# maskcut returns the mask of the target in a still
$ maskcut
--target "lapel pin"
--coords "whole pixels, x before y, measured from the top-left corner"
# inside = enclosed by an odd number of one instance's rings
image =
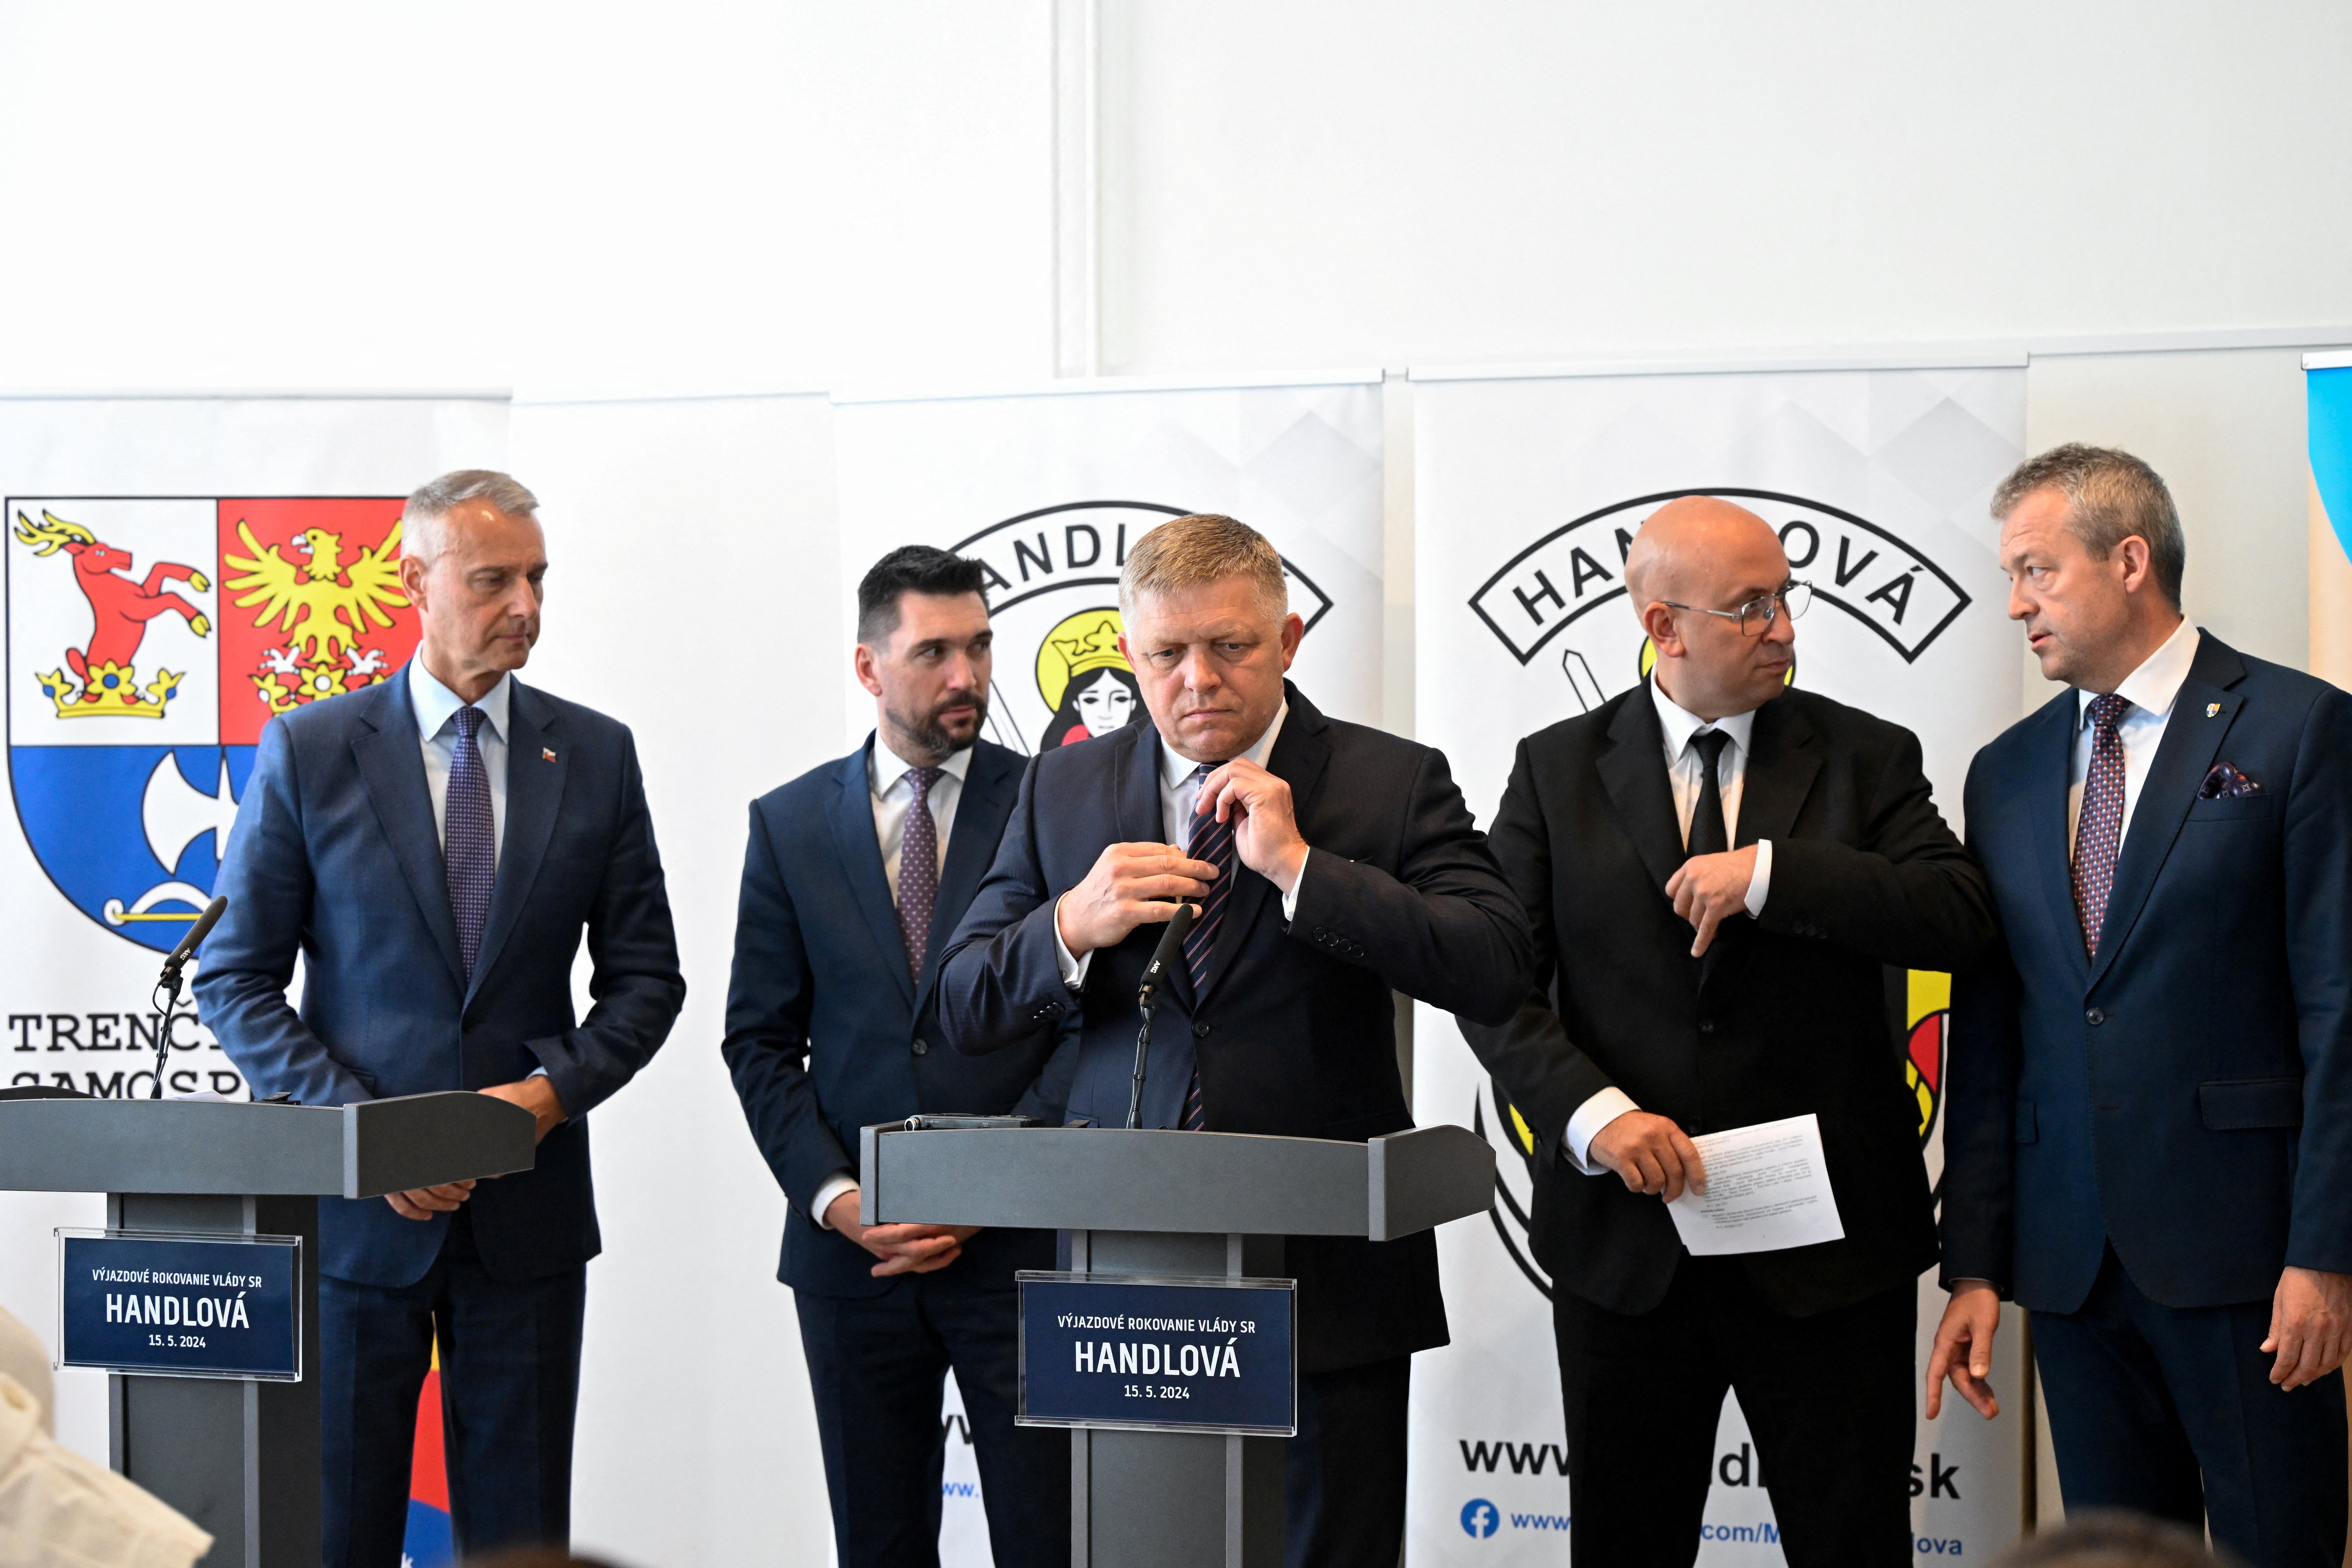
[[[2208,703],[2206,710],[2206,716],[2210,718],[2217,716],[2221,710],[2221,704],[2217,701]]]
[[[557,754],[553,750],[542,748],[541,757],[544,762],[554,763],[557,759]]]

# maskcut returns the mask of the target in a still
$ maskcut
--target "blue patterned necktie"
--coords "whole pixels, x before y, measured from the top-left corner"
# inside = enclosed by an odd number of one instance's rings
[[[935,766],[908,769],[904,775],[913,791],[902,834],[898,888],[898,912],[911,973],[919,977],[926,954],[936,903],[939,873],[937,825],[928,803],[929,793],[945,770]]]
[[[486,716],[481,709],[469,705],[459,708],[454,716],[457,733],[452,758],[445,804],[444,847],[449,896],[467,979],[470,984],[492,895],[496,858],[495,821],[489,785],[478,742],[478,733]]]
[[[1216,866],[1218,873],[1201,902],[1200,911],[1184,942],[1186,962],[1196,1003],[1206,988],[1215,944],[1228,900],[1234,872],[1234,821],[1230,813],[1224,822],[1196,811],[1190,828],[1187,857]],[[1205,1115],[1197,1058],[1180,1123],[1187,1131],[1205,1131]],[[1201,784],[1222,763],[1203,763],[1193,776]]]
[[[2072,873],[2073,888],[2087,953],[2095,958],[2117,858],[2125,799],[2125,759],[2117,725],[2129,701],[2116,693],[2095,696],[2088,710],[2093,727],[2092,752],[2079,809]]]

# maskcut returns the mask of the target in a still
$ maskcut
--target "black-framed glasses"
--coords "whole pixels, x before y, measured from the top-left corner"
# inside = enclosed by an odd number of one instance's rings
[[[1775,593],[1747,602],[1732,611],[1717,610],[1668,601],[1660,601],[1671,608],[1689,610],[1735,621],[1743,636],[1762,637],[1780,614],[1785,613],[1792,621],[1804,614],[1812,597],[1812,584],[1793,579]]]

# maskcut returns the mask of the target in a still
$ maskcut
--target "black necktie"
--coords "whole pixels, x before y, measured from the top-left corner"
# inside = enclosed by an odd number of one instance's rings
[[[1225,822],[1196,813],[1190,825],[1187,857],[1216,866],[1219,874],[1202,899],[1200,912],[1185,942],[1184,952],[1196,1001],[1206,986],[1215,943],[1228,900],[1234,872],[1234,821],[1230,815]],[[1205,1113],[1197,1058],[1179,1124],[1186,1131],[1205,1131]],[[1204,763],[1196,770],[1195,778],[1203,782],[1221,763]]]
[[[1702,763],[1700,788],[1686,837],[1687,857],[1727,852],[1729,847],[1722,795],[1718,777],[1721,756],[1731,737],[1720,730],[1699,732],[1692,737],[1690,744],[1698,751]]]

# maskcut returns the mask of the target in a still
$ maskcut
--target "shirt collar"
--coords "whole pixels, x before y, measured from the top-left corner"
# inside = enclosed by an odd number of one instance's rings
[[[1694,735],[1706,729],[1714,729],[1730,736],[1731,744],[1744,754],[1751,752],[1750,739],[1755,720],[1755,710],[1710,722],[1692,714],[1671,699],[1653,674],[1649,683],[1664,736],[1667,755],[1670,763],[1680,759]]]
[[[903,780],[904,774],[917,766],[898,755],[882,739],[878,729],[873,735],[868,753],[869,789],[877,799],[885,796]],[[943,773],[961,782],[967,775],[973,753],[973,747],[966,747],[952,753],[943,763],[937,764]]]
[[[1163,737],[1160,747],[1161,779],[1167,788],[1175,789],[1198,769],[1199,764],[1186,759],[1166,744]],[[1265,766],[1287,716],[1286,698],[1270,723],[1255,742],[1244,751],[1244,756],[1262,767]]]
[[[427,670],[420,655],[413,656],[407,664],[410,696],[422,738],[429,741],[436,737],[464,702]],[[512,681],[510,673],[502,673],[498,682],[472,705],[482,710],[492,734],[503,743],[508,732]]]
[[[2148,658],[2117,686],[2116,690],[2137,710],[2157,719],[2166,719],[2192,668],[2201,633],[2185,617],[2178,627]],[[2087,720],[2091,703],[2098,694],[2078,689],[2078,727]]]

